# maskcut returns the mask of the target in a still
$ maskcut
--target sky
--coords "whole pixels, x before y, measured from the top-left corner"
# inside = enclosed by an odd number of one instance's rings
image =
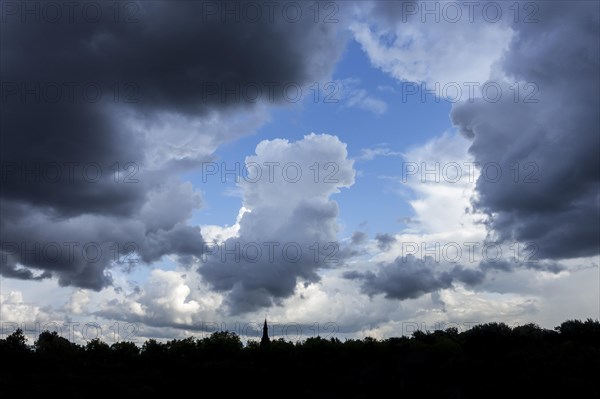
[[[477,323],[537,324],[550,329],[569,319],[600,318],[600,84],[600,3],[591,1],[464,2],[398,1],[288,2],[144,1],[55,3],[2,1],[0,11],[0,257],[0,320],[2,337],[21,327],[32,342],[42,330],[53,330],[78,343],[97,338],[107,342],[201,337],[218,330],[235,331],[245,340],[259,337],[262,320],[269,319],[272,337],[294,341],[316,336],[351,338],[410,335],[413,330],[466,329]]]

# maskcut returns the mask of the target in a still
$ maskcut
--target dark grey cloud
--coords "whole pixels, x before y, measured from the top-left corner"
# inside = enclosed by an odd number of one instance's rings
[[[363,232],[359,231],[355,231],[352,235],[351,240],[351,244],[354,245],[359,245],[364,243],[367,239],[367,234]]]
[[[173,254],[198,257],[202,255],[203,243],[200,228],[173,221],[172,225],[150,231],[138,214],[126,219],[119,216],[80,215],[75,218],[58,218],[38,210],[29,205],[4,201],[2,205],[2,255],[1,264],[2,276],[23,279],[39,279],[53,276],[57,278],[60,285],[73,285],[97,290],[112,283],[112,278],[109,270],[113,264],[130,270],[138,266],[159,260],[163,255]]]
[[[253,107],[255,103],[235,99],[235,94],[222,101],[220,88],[231,90],[234,85],[305,84],[328,74],[339,53],[339,44],[334,38],[333,27],[316,24],[310,17],[301,18],[298,23],[286,22],[278,12],[272,22],[266,17],[255,24],[244,19],[239,23],[221,23],[220,18],[206,17],[204,2],[139,2],[136,23],[114,22],[109,4],[101,3],[105,17],[95,24],[76,17],[75,23],[22,23],[9,17],[3,25],[1,70],[3,79],[2,147],[1,158],[6,165],[16,162],[31,168],[34,163],[48,164],[56,161],[67,171],[66,163],[77,164],[74,184],[53,184],[45,179],[39,182],[30,182],[19,173],[5,173],[3,197],[25,199],[41,205],[50,205],[60,212],[71,213],[83,210],[101,213],[127,213],[143,203],[145,191],[142,187],[163,176],[144,176],[140,184],[115,186],[111,168],[114,162],[144,164],[144,137],[122,122],[128,112],[157,123],[157,112],[170,112],[191,116],[205,115],[214,109]],[[73,102],[69,101],[63,87],[63,100],[53,104],[45,100],[44,89],[53,85],[75,85]],[[90,163],[100,164],[103,175],[96,184],[86,184],[80,169]],[[88,85],[97,86],[104,91],[98,102],[86,101],[80,90]],[[40,83],[41,100],[36,104],[33,95],[25,95],[22,87],[33,88]],[[273,90],[273,102],[282,102],[282,90]],[[220,95],[208,95],[208,86],[217,86]],[[120,89],[119,100],[115,102],[116,87]],[[263,100],[269,102],[266,89]]]
[[[436,292],[440,290],[452,287],[454,282],[460,282],[470,286],[480,284],[485,279],[485,273],[479,269],[470,269],[459,265],[449,268],[435,261],[430,257],[426,257],[422,260],[410,255],[404,257],[398,257],[395,261],[388,264],[381,264],[375,272],[371,271],[363,272],[353,271],[345,272],[343,276],[348,279],[361,281],[361,290],[370,296],[384,294],[386,298],[402,300],[417,298],[425,294]]]
[[[334,40],[334,24],[315,23],[309,9],[305,7],[302,18],[287,20],[281,11],[286,2],[278,2],[279,11],[254,21],[247,18],[229,19],[224,22],[207,11],[207,2],[199,1],[175,3],[158,1],[154,2],[139,1],[134,22],[114,21],[112,5],[100,3],[104,17],[94,24],[77,17],[73,23],[22,23],[9,17],[3,27],[3,48],[7,57],[3,58],[3,74],[7,81],[22,79],[30,82],[36,77],[88,83],[134,82],[137,106],[152,112],[157,109],[196,114],[205,112],[212,107],[247,105],[252,101],[235,101],[235,93],[224,99],[220,95],[210,95],[209,86],[231,89],[235,86],[259,85],[266,88],[289,83],[303,84],[327,75],[340,50],[338,42]],[[274,101],[281,100],[285,96],[280,87],[271,91]],[[258,2],[264,11],[268,10],[268,3]],[[243,2],[229,2],[230,6]]]
[[[394,236],[387,233],[383,234],[376,234],[375,239],[377,241],[377,245],[379,249],[383,251],[389,249],[394,242],[396,242],[396,238]]]
[[[508,272],[527,269],[532,270],[550,272],[556,274],[561,272],[567,269],[566,266],[552,260],[538,260],[531,262],[515,262],[508,260],[499,260],[497,261],[482,261],[479,265],[479,267],[484,273],[492,270]]]
[[[503,93],[509,93],[496,103],[483,100],[454,104],[450,117],[463,134],[473,140],[469,151],[481,165],[496,163],[503,172],[497,182],[494,176],[481,176],[477,182],[478,199],[475,203],[476,207],[492,216],[489,227],[500,240],[536,243],[539,248],[539,259],[557,259],[597,255],[600,247],[600,168],[599,73],[600,41],[598,4],[593,2],[538,2],[539,10],[536,23],[520,23],[511,25],[516,34],[499,66],[511,80],[531,83],[535,85],[521,91],[521,96],[516,102],[508,85],[503,86]],[[539,89],[534,98],[539,101],[527,103],[525,97],[535,86]],[[515,176],[515,168],[519,169],[519,175]]]
[[[110,253],[110,242],[134,243],[135,251],[125,250],[120,255],[136,254],[142,262],[152,262],[167,254],[177,254],[186,262],[201,254],[202,238],[198,228],[185,225],[194,207],[201,206],[196,193],[172,175],[196,167],[220,144],[248,132],[234,124],[239,112],[252,112],[267,104],[285,103],[283,85],[307,85],[330,74],[342,47],[332,24],[315,23],[307,9],[296,23],[286,20],[280,11],[253,22],[246,18],[223,23],[218,15],[207,14],[206,2],[137,2],[127,3],[135,6],[134,20],[127,24],[123,13],[117,21],[113,3],[93,2],[102,12],[98,21],[87,20],[77,11],[71,20],[65,8],[61,21],[22,19],[22,14],[4,15],[0,30],[2,93],[0,112],[0,158],[2,166],[0,200],[2,242],[5,261],[1,270],[4,276],[31,278],[40,274],[26,272],[28,267],[57,275],[61,284],[99,289],[110,284],[110,257],[90,264],[84,257],[31,260],[9,246],[13,243],[94,242]],[[259,101],[247,101],[243,94],[253,97],[252,87],[263,89]],[[181,153],[190,141],[197,143],[197,152]],[[172,201],[156,200],[167,191],[173,193]],[[232,88],[236,94],[221,96]]]
[[[19,268],[15,262],[11,260],[12,261],[4,260],[0,266],[2,271],[2,275],[6,277],[25,280],[41,280],[52,277],[52,274],[50,272],[46,271],[41,274],[35,275],[30,269]],[[8,260],[8,254],[7,257]]]
[[[566,266],[552,260],[546,260],[532,259],[526,262],[503,259],[482,261],[472,267],[466,267],[460,264],[453,265],[446,262],[439,262],[429,256],[420,259],[412,255],[397,258],[392,262],[379,264],[374,271],[359,272],[355,270],[344,272],[343,277],[350,280],[360,281],[362,291],[370,296],[384,294],[386,298],[402,300],[416,298],[429,293],[435,293],[442,289],[450,288],[457,284],[461,284],[474,289],[481,289],[494,272],[510,273],[520,270],[528,270],[550,272],[556,274],[566,270]]]
[[[480,268],[475,269],[473,268],[465,268],[457,264],[452,270],[452,274],[455,280],[459,281],[463,283],[468,286],[472,286],[477,285],[483,282],[485,278],[485,271],[480,270]]]

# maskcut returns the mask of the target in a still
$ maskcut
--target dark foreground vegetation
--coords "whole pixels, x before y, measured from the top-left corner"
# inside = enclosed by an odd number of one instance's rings
[[[570,320],[550,331],[532,324],[511,328],[504,324],[492,323],[479,325],[460,333],[455,328],[431,332],[416,331],[411,338],[347,340],[310,338],[300,344],[275,340],[263,346],[252,340],[245,347],[237,335],[229,332],[216,332],[204,339],[189,338],[161,343],[154,340],[146,341],[141,348],[130,342],[119,342],[110,346],[98,340],[91,341],[84,346],[74,344],[55,333],[42,332],[32,349],[28,346],[22,333],[18,330],[0,341],[0,391],[3,397],[90,397],[123,398],[147,396],[156,393],[170,397],[189,396],[217,398],[242,397],[287,398],[291,397],[354,398],[404,397],[469,398],[509,397],[554,398],[600,397],[600,323],[590,319],[586,321]]]

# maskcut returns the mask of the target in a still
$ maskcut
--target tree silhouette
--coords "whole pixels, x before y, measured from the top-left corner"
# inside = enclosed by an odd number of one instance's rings
[[[282,338],[271,340],[267,347],[252,339],[244,345],[236,333],[221,330],[201,339],[191,337],[160,342],[154,339],[147,340],[139,347],[131,342],[119,342],[109,345],[97,339],[90,341],[83,347],[70,342],[55,332],[43,331],[31,351],[22,332],[18,329],[0,342],[0,371],[3,376],[3,394],[18,394],[24,385],[30,387],[32,394],[42,394],[51,390],[61,390],[66,396],[79,397],[88,392],[100,395],[110,395],[116,392],[128,396],[146,396],[153,393],[173,395],[185,393],[185,382],[198,382],[198,386],[211,386],[235,395],[246,393],[249,387],[261,387],[272,380],[287,387],[294,387],[288,396],[311,397],[377,397],[392,391],[397,395],[416,396],[427,392],[429,396],[450,397],[499,397],[516,396],[549,397],[597,396],[600,391],[595,381],[600,367],[600,322],[589,319],[585,321],[567,320],[551,331],[530,323],[512,328],[502,323],[481,324],[461,332],[456,328],[432,331],[415,331],[411,337],[348,339],[313,337],[294,343]]]
[[[34,345],[36,353],[47,356],[65,356],[63,355],[71,356],[77,353],[80,349],[78,345],[59,335],[56,331],[51,332],[49,331],[43,331],[35,342]]]
[[[29,349],[26,343],[26,338],[22,330],[19,328],[16,330],[6,338],[5,343],[6,350],[15,353],[21,353],[28,352]]]
[[[109,347],[111,351],[113,356],[120,361],[129,360],[135,358],[139,354],[140,350],[135,344],[136,343],[123,341],[121,342],[116,342]]]
[[[243,345],[238,335],[232,332],[226,331],[218,331],[211,334],[210,336],[205,338],[198,342],[199,346],[205,351],[214,354],[216,353],[221,354],[233,354],[237,353],[243,349]]]
[[[168,346],[153,339],[149,339],[142,345],[141,352],[143,357],[147,360],[152,362],[156,361],[157,362],[162,361],[165,357],[169,348]]]

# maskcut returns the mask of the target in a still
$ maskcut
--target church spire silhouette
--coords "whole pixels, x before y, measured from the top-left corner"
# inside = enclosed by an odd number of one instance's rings
[[[266,318],[265,318],[262,337],[260,345],[263,346],[265,346],[269,344],[270,343],[270,339],[268,335],[268,327]]]

